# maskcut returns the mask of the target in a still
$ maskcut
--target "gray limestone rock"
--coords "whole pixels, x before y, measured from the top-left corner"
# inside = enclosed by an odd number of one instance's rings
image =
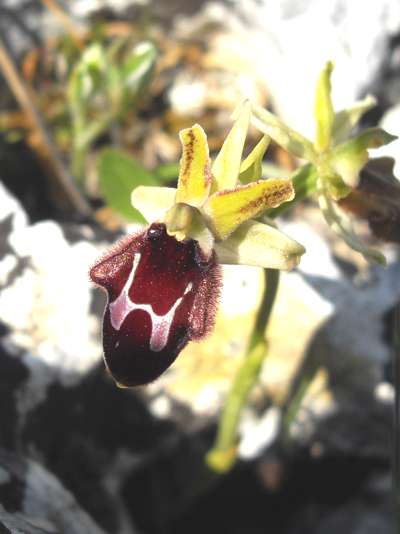
[[[22,532],[36,534],[37,532],[75,534],[104,534],[103,530],[97,526],[90,516],[80,508],[72,494],[64,488],[54,476],[36,462],[22,458],[0,449],[0,493],[2,506],[0,510],[0,519],[14,534],[19,527]]]

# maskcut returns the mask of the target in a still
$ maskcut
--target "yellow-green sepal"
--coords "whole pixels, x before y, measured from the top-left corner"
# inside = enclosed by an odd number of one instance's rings
[[[262,180],[245,185],[241,185],[231,190],[220,191],[211,195],[201,210],[208,220],[209,226],[217,239],[224,239],[234,231],[240,224],[249,219],[257,216],[267,209],[277,207],[283,202],[292,200],[294,196],[294,189],[291,181],[286,179],[272,179]]]
[[[331,145],[331,134],[335,116],[331,96],[331,75],[333,68],[333,63],[329,60],[326,64],[319,77],[317,85],[314,109],[314,115],[316,123],[316,137],[315,146],[318,152],[323,152]]]
[[[267,268],[289,270],[295,267],[299,262],[302,255],[305,251],[304,247],[272,226],[254,221],[246,221],[233,233],[224,241],[216,242],[214,246],[219,262],[225,264],[234,264],[256,266]]]
[[[295,156],[313,162],[317,161],[317,155],[312,142],[294,130],[287,126],[284,122],[268,111],[257,105],[252,105],[252,116],[251,120],[252,124],[262,132],[272,138],[280,146]]]
[[[351,192],[352,188],[346,185],[340,175],[335,173],[330,174],[325,176],[326,184],[327,189],[332,198],[336,201],[346,198]]]
[[[335,147],[331,152],[329,159],[329,163],[333,170],[342,177],[345,184],[353,188],[357,186],[359,182],[359,173],[361,169],[367,162],[369,158],[368,149],[374,148],[378,148],[391,142],[397,138],[380,128],[371,128],[364,131],[350,140]]]
[[[209,153],[206,134],[200,125],[196,124],[193,127],[182,130],[179,135],[182,145],[182,157],[180,163],[180,170],[176,198],[176,203],[184,203],[196,207],[200,207],[204,202],[209,194],[211,186],[211,179]]]
[[[338,174],[334,168],[329,164],[329,158],[322,158],[320,164],[316,167],[319,184],[323,184],[324,190],[326,192],[336,201],[340,200],[346,197],[352,190],[352,188],[345,184],[340,174]]]
[[[264,155],[270,143],[270,136],[264,135],[254,148],[241,164],[240,168],[239,179],[240,183],[244,184],[256,181],[262,178],[262,164]]]
[[[362,116],[369,110],[377,104],[376,99],[371,95],[367,95],[364,99],[356,102],[351,106],[336,113],[335,114],[332,130],[332,136],[333,144],[336,145],[342,143],[349,135],[354,127],[359,121]]]
[[[222,147],[215,160],[212,166],[213,184],[213,191],[234,188],[237,182],[240,170],[242,153],[249,125],[251,109],[251,105],[249,101],[245,101],[242,105],[239,111],[236,112],[237,117],[232,128],[225,140]]]
[[[175,199],[177,190],[175,188],[144,186],[139,186],[133,190],[131,196],[131,202],[134,208],[135,208],[143,215],[147,222],[157,221],[163,218],[166,212],[173,206]]]

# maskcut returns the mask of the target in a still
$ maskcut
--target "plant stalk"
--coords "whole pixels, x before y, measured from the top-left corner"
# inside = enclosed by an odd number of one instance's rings
[[[87,217],[92,215],[92,211],[90,206],[77,187],[68,172],[63,162],[62,158],[49,133],[34,103],[34,96],[31,91],[24,83],[20,76],[16,67],[1,38],[0,39],[0,67],[6,80],[18,103],[29,118],[40,139],[45,151],[49,163],[60,186],[72,205],[80,215]]]
[[[276,296],[279,279],[279,270],[265,269],[265,283],[263,299],[259,309],[248,348],[248,353],[237,373],[224,405],[218,428],[215,444],[206,456],[206,462],[211,469],[220,473],[228,471],[236,461],[238,440],[237,430],[242,410],[246,403],[250,393],[259,378],[260,372],[267,353],[267,343],[265,339],[265,332]]]

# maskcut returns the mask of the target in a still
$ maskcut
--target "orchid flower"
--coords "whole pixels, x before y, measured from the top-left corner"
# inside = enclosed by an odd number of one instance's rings
[[[268,135],[283,148],[295,156],[311,163],[310,172],[316,172],[318,177],[317,184],[318,201],[323,215],[329,225],[350,247],[359,252],[367,259],[380,263],[385,263],[385,257],[378,251],[368,247],[360,240],[353,230],[351,220],[339,209],[337,202],[345,198],[358,186],[360,179],[360,172],[369,159],[368,149],[379,148],[397,138],[379,127],[367,129],[353,136],[351,134],[361,117],[376,104],[375,98],[370,94],[350,107],[337,112],[334,111],[331,95],[331,78],[333,63],[327,62],[319,77],[316,91],[314,113],[316,125],[316,136],[314,142],[292,129],[276,116],[256,105],[252,109],[252,122],[262,132]]]
[[[270,225],[254,220],[264,212],[294,198],[292,182],[286,179],[261,179],[261,161],[268,144],[268,137],[264,137],[242,163],[242,154],[250,119],[250,103],[244,102],[235,122],[212,166],[210,160],[206,135],[199,124],[179,132],[183,150],[177,188],[151,187],[140,186],[132,192],[132,205],[143,214],[150,225],[139,233],[125,238],[93,266],[90,272],[91,279],[108,293],[103,328],[103,343],[106,366],[118,385],[128,387],[147,383],[155,379],[169,367],[188,341],[202,339],[213,327],[221,285],[220,263],[257,266],[276,269],[290,269],[297,265],[305,250],[302,246]]]

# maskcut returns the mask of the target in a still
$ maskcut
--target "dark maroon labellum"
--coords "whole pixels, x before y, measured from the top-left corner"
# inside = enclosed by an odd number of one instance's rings
[[[145,384],[159,377],[172,363],[189,340],[199,339],[209,332],[213,325],[220,285],[220,269],[216,262],[215,253],[207,260],[195,240],[180,242],[168,235],[164,224],[153,223],[146,231],[124,239],[111,251],[93,266],[90,272],[91,280],[107,291],[108,299],[103,321],[103,342],[105,362],[110,373],[119,384],[127,387]]]

